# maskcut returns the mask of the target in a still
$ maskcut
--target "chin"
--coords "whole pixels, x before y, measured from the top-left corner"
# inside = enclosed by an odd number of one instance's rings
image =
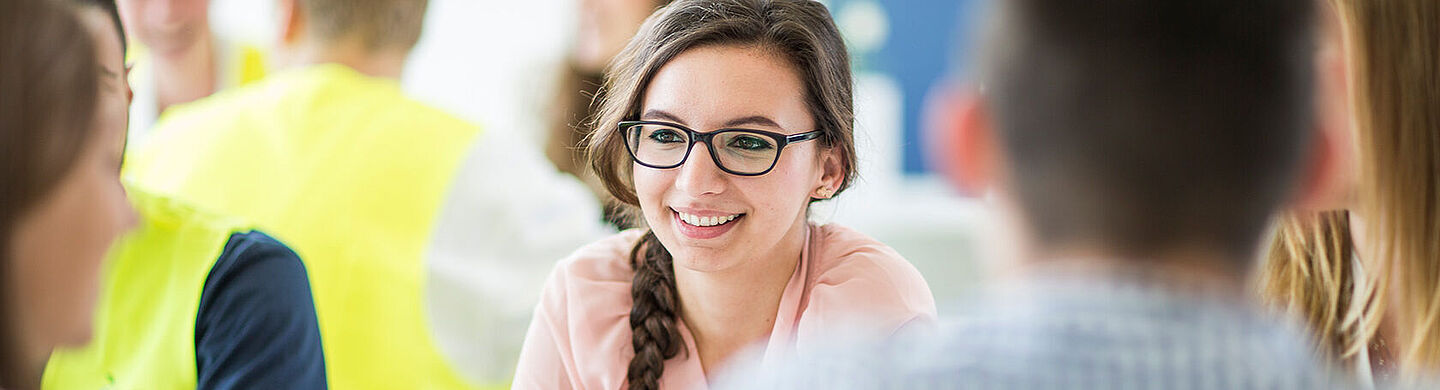
[[[715,272],[733,268],[738,262],[733,254],[733,250],[727,250],[723,248],[702,248],[689,247],[676,250],[671,250],[673,265],[677,270],[683,269],[695,272]]]
[[[65,331],[58,335],[53,342],[55,347],[81,347],[90,343],[93,338],[93,318],[87,315],[77,320],[82,322],[70,324],[66,324],[61,328]]]
[[[89,344],[93,339],[93,327],[86,325],[79,329],[74,336],[68,340],[69,342],[66,346],[83,346]]]
[[[674,261],[674,266],[678,269],[682,268],[694,272],[700,272],[705,273],[723,271],[731,268],[735,266],[735,262],[726,259],[709,256],[686,256],[684,261],[678,256]]]
[[[95,321],[94,314],[97,309],[98,295],[98,290],[85,292],[86,293],[76,307],[75,312],[71,314],[69,323],[63,324],[58,328],[66,330],[61,336],[58,341],[59,346],[82,346],[89,343],[92,339],[94,330],[93,325]]]

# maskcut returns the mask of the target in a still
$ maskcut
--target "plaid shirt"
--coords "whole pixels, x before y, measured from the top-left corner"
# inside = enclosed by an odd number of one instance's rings
[[[1345,387],[1344,383],[1328,375],[1311,354],[1302,333],[1252,309],[1238,299],[1244,292],[1210,294],[1167,283],[1120,278],[1040,278],[1000,290],[963,321],[947,324],[938,331],[900,335],[888,342],[864,344],[751,370],[740,370],[719,388],[754,389],[1322,389]]]

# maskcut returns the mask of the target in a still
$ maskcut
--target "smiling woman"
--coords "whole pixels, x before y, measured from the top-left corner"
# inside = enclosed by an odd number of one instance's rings
[[[808,352],[844,331],[875,330],[888,334],[912,323],[933,321],[935,308],[928,286],[914,268],[891,248],[853,230],[833,225],[819,226],[808,222],[809,204],[841,193],[854,179],[853,99],[847,52],[825,6],[813,1],[699,0],[675,2],[652,15],[612,66],[597,121],[593,123],[589,151],[594,170],[612,196],[631,207],[650,230],[631,230],[584,247],[560,264],[552,274],[530,328],[516,374],[516,389],[700,388],[742,349],[760,343],[767,358]]]

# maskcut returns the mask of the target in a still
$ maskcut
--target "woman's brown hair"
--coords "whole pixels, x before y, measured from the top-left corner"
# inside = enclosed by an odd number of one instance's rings
[[[12,239],[17,222],[36,204],[48,196],[60,180],[71,168],[89,137],[98,97],[99,69],[91,38],[73,10],[55,2],[40,0],[0,0],[0,168],[0,247],[0,280],[7,280],[11,262]],[[17,336],[9,319],[0,321],[0,387],[8,388],[28,385],[39,378],[27,378],[30,369],[21,359]],[[15,303],[7,291],[0,294],[0,318],[13,319]]]
[[[684,51],[703,46],[726,45],[757,48],[781,57],[795,67],[805,87],[805,102],[823,136],[819,140],[823,150],[837,151],[845,177],[836,192],[843,191],[854,178],[857,157],[854,146],[852,79],[844,43],[826,7],[812,0],[680,0],[653,13],[608,70],[604,98],[593,124],[587,151],[592,168],[611,195],[633,209],[639,207],[631,176],[633,164],[616,127],[620,121],[638,119],[644,92],[658,70]],[[656,389],[664,368],[664,361],[677,355],[684,348],[675,323],[680,309],[671,255],[652,232],[647,232],[632,248],[631,261],[635,273],[632,282],[633,306],[630,315],[634,355],[626,373],[630,389]]]
[[[1340,18],[1346,41],[1351,50],[1348,54],[1359,168],[1358,211],[1364,226],[1349,226],[1343,212],[1293,216],[1282,224],[1261,282],[1266,297],[1305,315],[1327,355],[1345,362],[1362,351],[1374,340],[1387,306],[1394,305],[1397,355],[1402,373],[1408,376],[1440,372],[1440,2],[1423,1],[1331,0]],[[1366,233],[1362,245],[1352,245],[1351,228],[1363,228]],[[1351,251],[1357,253],[1366,269],[1363,274],[1352,269]]]

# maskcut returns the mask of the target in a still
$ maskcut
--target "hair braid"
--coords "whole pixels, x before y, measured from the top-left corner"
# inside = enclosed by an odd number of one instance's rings
[[[630,325],[632,329],[632,344],[635,355],[629,363],[627,374],[630,389],[654,390],[659,388],[659,379],[663,373],[665,360],[675,356],[681,351],[683,342],[676,325],[679,305],[671,256],[652,231],[648,231],[636,244],[632,250],[631,257],[634,270],[631,292],[633,303],[630,315]]]

